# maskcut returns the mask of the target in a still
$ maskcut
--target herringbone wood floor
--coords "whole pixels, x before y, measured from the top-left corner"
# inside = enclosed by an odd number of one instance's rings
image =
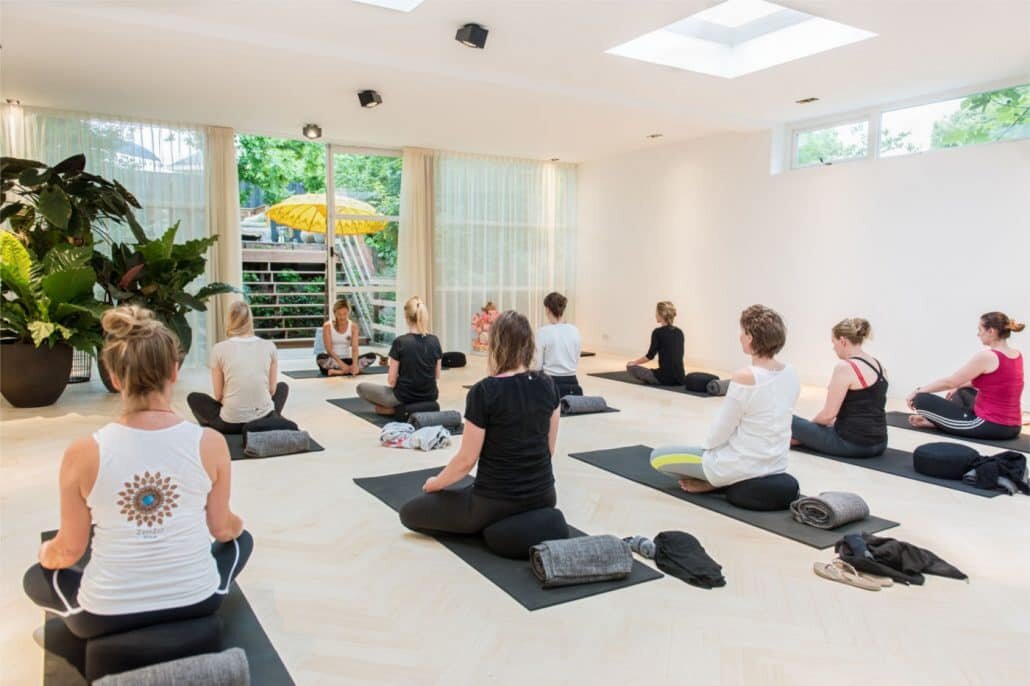
[[[390,510],[351,483],[352,478],[443,464],[455,448],[429,453],[378,448],[376,428],[324,402],[326,398],[353,395],[353,380],[293,381],[286,413],[328,448],[324,453],[234,464],[233,504],[256,538],[256,551],[240,582],[266,630],[298,684],[816,684],[995,685],[1024,683],[1030,670],[1030,499],[1021,497],[986,499],[800,454],[792,455],[791,469],[807,492],[840,489],[860,492],[876,513],[903,523],[889,534],[930,548],[968,573],[971,583],[931,577],[925,586],[870,593],[818,579],[811,571],[812,562],[832,556],[680,502],[568,458],[570,452],[637,443],[698,442],[720,401],[656,391],[585,376],[585,372],[618,369],[623,359],[603,356],[584,359],[580,378],[588,394],[602,394],[622,413],[563,420],[555,460],[560,505],[570,522],[593,533],[652,535],[667,528],[693,532],[725,569],[727,587],[704,592],[670,578],[531,613],[430,539],[405,532]],[[22,411],[5,404],[0,417],[0,519],[0,683],[40,684],[43,655],[33,636],[43,617],[21,594],[21,572],[35,559],[39,532],[58,524],[56,476],[62,450],[72,438],[91,432],[116,413],[118,401],[94,386],[71,386],[55,407]],[[484,373],[481,357],[465,369],[444,372],[441,404],[462,409],[466,385]],[[184,413],[186,392],[208,389],[206,370],[185,373],[177,393],[177,408]],[[890,444],[908,450],[926,441],[921,435],[891,428]],[[808,417],[822,402],[822,389],[806,388],[798,409]],[[306,366],[295,354],[283,368]]]

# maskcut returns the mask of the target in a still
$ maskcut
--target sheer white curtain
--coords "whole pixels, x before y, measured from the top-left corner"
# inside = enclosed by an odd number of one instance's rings
[[[567,294],[573,305],[574,255],[576,220],[576,167],[569,165],[448,153],[438,154],[434,174],[435,217],[434,258],[434,320],[442,323],[439,333],[446,349],[468,351],[471,347],[471,316],[490,300],[501,310],[514,309],[526,315],[534,326],[545,323],[542,300],[553,289]]]
[[[104,115],[6,105],[3,109],[4,155],[39,160],[52,165],[79,152],[85,154],[89,172],[118,181],[137,197],[143,209],[136,215],[150,237],[158,236],[177,221],[181,221],[177,238],[178,242],[208,236],[208,182],[206,170],[206,135],[203,127],[177,123],[132,120]],[[193,332],[193,343],[188,364],[206,364],[208,335],[206,318],[202,312],[188,316]],[[107,229],[112,240],[132,242],[133,238],[129,228],[115,225]]]

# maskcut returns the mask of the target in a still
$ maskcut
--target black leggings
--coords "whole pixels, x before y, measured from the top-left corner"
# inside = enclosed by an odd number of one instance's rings
[[[26,594],[36,605],[61,616],[68,629],[81,640],[109,634],[120,633],[147,626],[207,616],[218,610],[233,581],[244,568],[253,550],[253,539],[249,532],[243,531],[239,537],[229,542],[213,542],[211,549],[220,577],[219,588],[207,599],[188,606],[120,615],[97,615],[81,609],[78,603],[78,594],[83,572],[73,567],[56,570],[46,569],[37,563],[28,569],[23,578],[23,587]]]
[[[328,376],[331,369],[338,369],[335,362],[329,354],[325,353],[321,353],[316,356],[316,364],[323,376]],[[378,357],[376,353],[370,352],[359,356],[358,360],[367,360],[370,365],[374,364]],[[345,365],[352,365],[353,361],[351,357],[340,358]]]
[[[557,388],[560,397],[564,397],[568,395],[583,395],[583,391],[578,382],[577,376],[573,374],[565,376],[553,376],[551,377]]]
[[[187,403],[199,425],[212,428],[223,434],[241,434],[246,423],[230,423],[221,419],[220,414],[223,404],[206,393],[193,392],[187,396]],[[285,382],[278,382],[272,398],[274,409],[267,417],[273,414],[280,415],[288,397],[289,387]]]
[[[403,525],[412,530],[433,533],[476,534],[494,522],[526,511],[556,506],[556,494],[553,488],[539,497],[530,499],[508,500],[483,497],[475,493],[471,485],[462,489],[441,491],[419,495],[402,506],[399,516]]]
[[[920,393],[915,396],[913,403],[917,413],[931,422],[941,431],[952,435],[991,440],[1008,440],[1018,437],[1021,431],[1021,426],[1007,426],[988,421],[976,416],[973,410],[976,394],[976,390],[963,388],[954,394],[951,400],[929,393]]]

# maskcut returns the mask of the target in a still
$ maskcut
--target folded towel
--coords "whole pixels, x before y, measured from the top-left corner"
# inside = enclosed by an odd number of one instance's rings
[[[382,429],[379,438],[380,443],[384,446],[389,447],[407,448],[411,437],[414,432],[414,427],[410,424],[402,422],[388,422]]]
[[[429,451],[434,449],[448,447],[451,442],[451,435],[445,426],[427,426],[413,432],[408,439],[408,447],[414,449]]]
[[[703,393],[707,392],[707,387],[710,382],[714,381],[718,381],[718,377],[709,373],[699,372],[691,372],[686,375],[685,380],[685,387],[687,391],[698,393]]]
[[[251,433],[248,436],[247,445],[243,453],[248,457],[270,457],[297,453],[308,452],[310,439],[306,431],[274,430]]]
[[[725,396],[727,392],[730,383],[730,379],[716,379],[708,382],[706,386],[706,390],[709,395],[718,396]]]
[[[250,683],[248,662],[245,652],[238,646],[219,653],[208,653],[155,664],[150,666],[106,676],[94,682],[95,686],[156,686],[164,684],[205,684],[213,686],[245,686]]]
[[[834,529],[842,525],[867,518],[870,513],[869,507],[863,499],[857,494],[845,492],[823,492],[817,497],[803,497],[791,503],[790,507],[795,520],[801,523],[821,529]]]
[[[426,427],[440,426],[455,429],[462,425],[462,414],[457,411],[451,410],[449,411],[421,412],[416,412],[409,415],[408,422],[416,429],[420,429]]]
[[[626,578],[631,573],[633,562],[630,546],[619,538],[609,535],[597,535],[558,540],[546,541],[530,548],[530,562],[534,573],[546,588]]]
[[[561,410],[562,414],[579,414],[603,412],[608,409],[605,398],[597,396],[579,396],[569,395],[561,398]]]

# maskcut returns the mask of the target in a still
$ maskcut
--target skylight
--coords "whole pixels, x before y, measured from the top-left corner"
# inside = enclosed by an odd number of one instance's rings
[[[761,0],[727,0],[712,7],[612,48],[607,53],[644,61],[726,78],[733,78],[870,38],[877,34]]]
[[[357,2],[404,12],[410,12],[420,5],[425,0],[353,0]]]

